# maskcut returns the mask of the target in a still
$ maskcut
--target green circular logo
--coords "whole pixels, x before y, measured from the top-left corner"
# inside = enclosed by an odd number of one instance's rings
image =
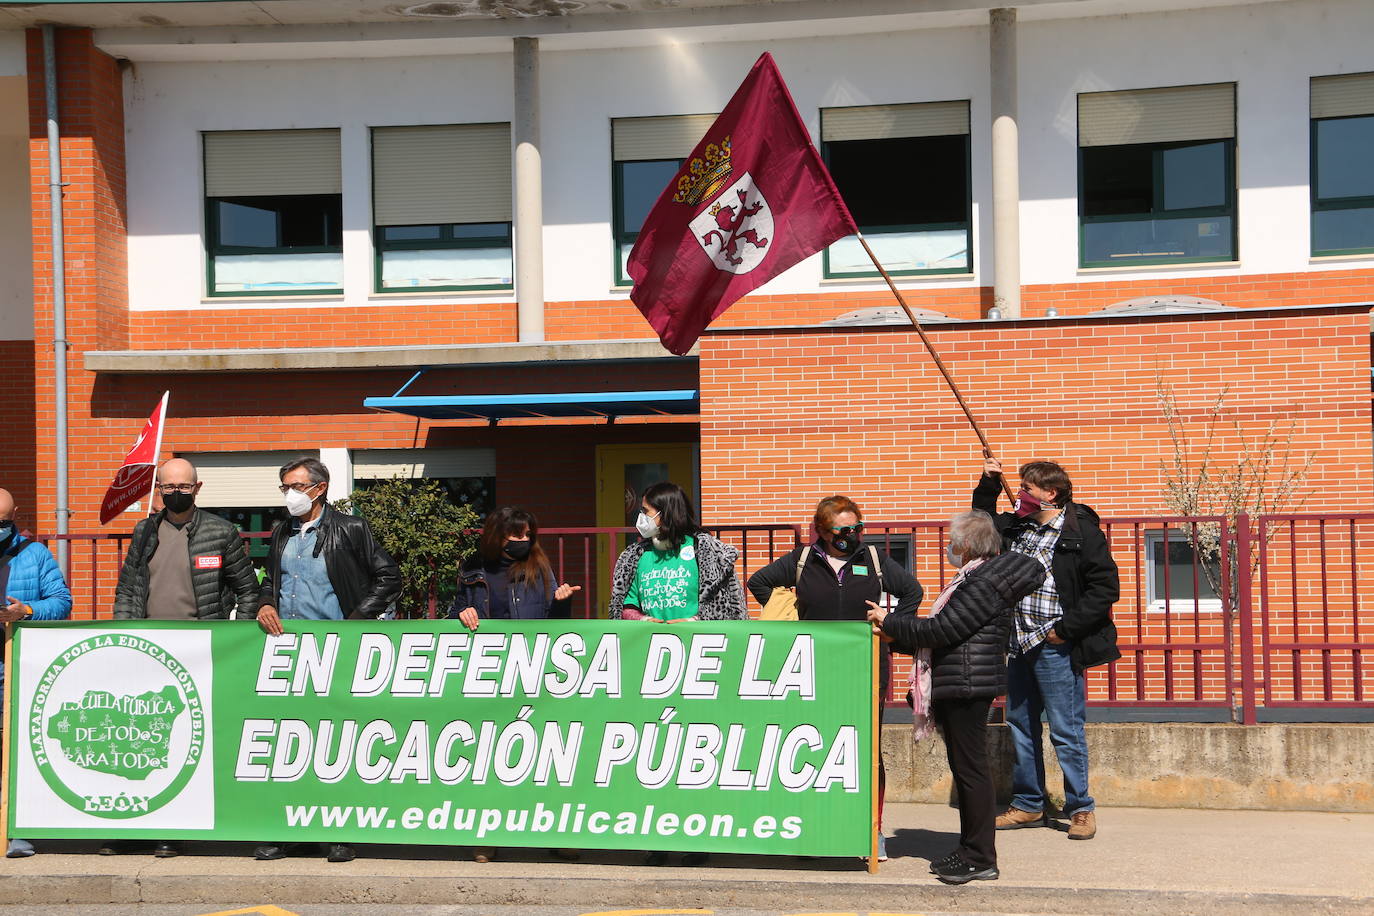
[[[163,647],[135,632],[92,636],[65,649],[39,678],[29,722],[29,738],[36,766],[51,789],[76,810],[95,816],[116,819],[139,817],[161,808],[180,794],[196,771],[204,749],[205,719],[200,693],[188,669]],[[91,684],[112,684],[113,690],[92,688]]]

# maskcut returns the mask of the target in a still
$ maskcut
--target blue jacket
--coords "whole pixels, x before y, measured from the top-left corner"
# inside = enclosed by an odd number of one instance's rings
[[[12,597],[32,607],[34,620],[64,620],[70,616],[72,601],[70,591],[53,556],[42,543],[32,543],[22,550],[18,548],[28,539],[17,533],[4,553],[11,557],[8,566],[8,580],[3,591],[4,596]],[[5,674],[2,655],[0,655],[0,688],[3,688]]]
[[[53,556],[42,543],[33,543],[20,551],[20,545],[28,539],[16,533],[5,554],[11,557],[8,567],[8,579],[3,595],[15,598],[33,608],[33,620],[63,620],[69,618],[72,605],[71,593]]]
[[[552,583],[542,590],[532,583],[507,581],[508,603],[511,610],[510,619],[528,619],[569,618],[571,609],[571,598],[560,601],[554,599]],[[491,619],[489,586],[486,574],[479,560],[469,564],[462,572],[456,597],[449,609],[447,617],[457,619],[461,611],[469,606],[475,608],[480,619]]]

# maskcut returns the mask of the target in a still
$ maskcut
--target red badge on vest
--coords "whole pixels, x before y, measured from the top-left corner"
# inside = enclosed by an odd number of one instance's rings
[[[218,569],[222,568],[222,556],[200,556],[195,558],[195,567],[198,569]]]

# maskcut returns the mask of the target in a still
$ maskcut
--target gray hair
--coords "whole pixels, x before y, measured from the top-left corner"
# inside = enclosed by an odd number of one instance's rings
[[[951,519],[949,532],[950,546],[966,563],[971,560],[995,557],[1002,552],[1002,539],[996,528],[993,518],[986,512],[976,509],[958,514]]]
[[[301,467],[307,471],[312,485],[329,482],[330,476],[327,468],[318,458],[307,456],[302,456],[286,462],[279,470],[279,479],[283,479],[285,475]]]

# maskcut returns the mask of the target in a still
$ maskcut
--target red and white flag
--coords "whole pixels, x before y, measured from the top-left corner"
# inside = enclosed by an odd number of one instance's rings
[[[169,393],[165,391],[159,403],[145,424],[137,440],[126,456],[123,463],[103,498],[100,513],[100,524],[106,524],[143,496],[151,493],[158,461]]]
[[[631,298],[671,352],[685,355],[708,325],[735,301],[792,266],[857,229],[802,120],[770,53],[764,53],[650,212],[628,259],[628,272],[634,282]]]

